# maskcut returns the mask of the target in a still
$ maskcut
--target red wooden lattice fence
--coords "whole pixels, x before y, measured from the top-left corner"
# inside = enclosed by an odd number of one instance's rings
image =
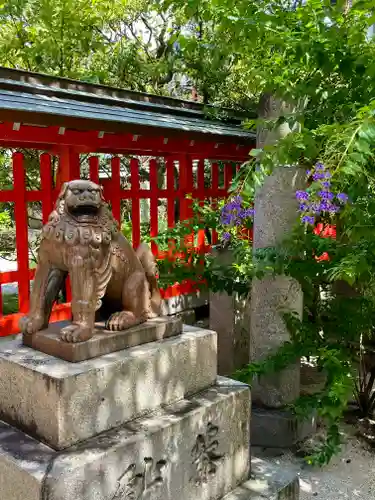
[[[210,162],[211,176],[210,188],[205,186],[205,160],[199,155],[180,154],[165,156],[166,168],[166,185],[163,189],[158,187],[158,161],[155,157],[149,161],[149,189],[142,189],[140,183],[139,158],[133,157],[130,161],[130,189],[121,189],[121,158],[115,155],[111,159],[111,175],[105,179],[99,179],[99,156],[89,156],[89,176],[94,182],[103,184],[104,198],[110,202],[114,217],[121,223],[121,200],[131,200],[132,241],[135,248],[140,243],[141,234],[140,204],[142,199],[150,199],[150,236],[158,235],[158,206],[160,198],[166,200],[166,215],[168,227],[175,225],[175,201],[179,200],[180,220],[190,218],[192,198],[202,202],[206,199],[211,199],[214,205],[217,199],[226,197],[233,173],[233,162],[222,163],[217,161]],[[52,158],[49,153],[43,153],[40,157],[40,190],[28,190],[26,183],[26,169],[24,155],[20,152],[13,153],[12,164],[14,185],[12,190],[0,190],[0,203],[14,203],[14,211],[16,230],[17,271],[0,272],[0,337],[18,332],[18,322],[21,316],[29,311],[30,284],[35,272],[29,266],[28,218],[27,204],[31,202],[41,202],[43,224],[47,221],[55,200],[63,182],[80,177],[80,155],[69,148],[63,148],[58,152],[59,162],[59,169],[55,180],[53,179]],[[1,285],[18,282],[18,313],[3,315],[3,298],[1,292]],[[51,319],[55,321],[70,318],[70,304],[55,304]],[[166,298],[192,291],[193,284],[177,285],[162,292]],[[197,238],[199,248],[207,249],[203,232]],[[174,167],[177,163],[179,167],[178,187],[175,186],[175,176]],[[196,165],[196,177],[193,176],[193,160]],[[155,254],[159,251],[154,243],[152,247]],[[217,242],[217,235],[213,234],[213,243]],[[219,179],[223,177],[223,185],[219,186]]]

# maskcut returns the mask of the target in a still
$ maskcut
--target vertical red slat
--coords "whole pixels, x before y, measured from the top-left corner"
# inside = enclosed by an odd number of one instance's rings
[[[131,181],[131,187],[132,209],[132,243],[134,248],[138,247],[140,243],[140,199],[139,168],[139,164],[137,159],[132,158],[130,163]]]
[[[212,199],[212,205],[213,209],[217,209],[217,201],[219,178],[219,171],[218,164],[216,163],[212,163],[211,169],[212,181],[211,187]],[[216,231],[212,231],[212,242],[213,244],[217,244],[218,239],[218,235]]]
[[[176,194],[175,192],[174,169],[174,161],[169,157],[166,162],[167,166],[167,190],[168,194],[167,205],[167,217],[168,227],[170,228],[174,227],[175,221],[175,198]]]
[[[204,174],[204,160],[202,159],[198,161],[197,180],[197,191],[199,202],[199,204],[202,208],[204,205],[205,194],[205,190],[204,181],[205,181]],[[204,230],[199,230],[198,234],[197,243],[199,250],[203,249],[205,245],[205,234]]]
[[[179,158],[180,168],[180,188],[181,192],[180,194],[181,198],[180,205],[180,220],[189,220],[193,216],[192,203],[193,178],[192,165],[192,159],[189,155],[184,155]],[[194,233],[193,233],[185,238],[184,244],[186,248],[190,248],[194,246]]]
[[[56,175],[55,182],[55,187],[58,192],[65,181],[66,183],[69,179],[69,148],[62,148],[59,154],[59,158]]]
[[[56,188],[55,197],[57,197],[62,186],[65,182],[69,182],[70,180],[79,179],[80,177],[80,159],[79,154],[72,148],[67,146],[62,148],[59,157],[59,163],[58,170],[56,178]],[[67,301],[70,302],[71,300],[71,294],[70,281],[68,276],[66,283]]]
[[[180,220],[188,220],[191,216],[191,212],[192,200],[187,197],[191,197],[193,186],[192,163],[191,157],[186,155],[182,155],[179,159],[179,172],[180,180],[179,178],[180,196],[181,196],[180,203]]]
[[[3,315],[3,307],[2,292],[2,287],[0,284],[0,317],[4,316]]]
[[[60,190],[63,183],[72,180],[80,178],[80,162],[79,153],[75,152],[75,151],[68,147],[63,147],[59,155],[59,164],[56,181],[56,187]]]
[[[27,214],[26,191],[24,161],[24,157],[22,153],[17,152],[13,154],[13,170],[15,207],[14,208],[16,228],[16,246],[17,254],[18,276],[19,304],[19,311],[22,313],[28,313],[29,309],[29,259],[28,236],[28,219]]]
[[[45,224],[48,220],[49,215],[53,208],[53,185],[52,166],[51,157],[48,153],[43,153],[40,158],[40,171],[41,179],[42,201],[42,212],[43,224]],[[66,150],[63,156],[63,161],[61,162],[62,168],[59,168],[60,178],[63,182],[67,182],[71,177],[69,164],[71,157],[68,156]],[[71,291],[69,275],[66,280],[66,298],[67,302],[71,302]]]
[[[89,159],[89,170],[90,180],[95,183],[99,185],[99,158],[96,156],[90,156]]]
[[[187,183],[187,179],[186,158],[185,156],[181,156],[178,161],[179,165],[179,174],[178,183],[180,203],[180,221],[187,219],[186,212],[186,205]]]
[[[158,235],[158,184],[157,171],[158,165],[156,159],[151,159],[150,162],[150,235],[152,239]],[[158,251],[158,248],[155,242],[151,242],[151,248],[154,255],[157,255]]]
[[[80,157],[79,153],[75,152],[74,150],[70,149],[69,154],[69,161],[70,165],[69,180],[80,179],[81,175],[80,174]]]
[[[110,195],[109,199],[111,203],[113,216],[118,222],[121,226],[121,194],[120,165],[120,157],[113,157],[111,161],[111,169],[112,177],[111,182]]]
[[[62,148],[59,154],[59,162],[57,171],[56,176],[55,189],[53,198],[56,199],[60,191],[63,184],[72,180],[80,178],[80,160],[79,153],[75,152],[72,148],[66,146]]]
[[[205,186],[204,165],[204,161],[202,158],[198,163],[197,180],[197,184],[198,194],[200,201],[204,201],[205,195]]]
[[[224,187],[227,191],[229,189],[232,181],[233,173],[232,168],[232,164],[230,163],[226,163],[224,169]]]
[[[219,184],[219,168],[217,163],[215,161],[213,164],[212,162],[211,171],[212,179],[211,190],[214,197],[217,197],[217,193]]]
[[[167,195],[168,193],[167,202],[167,218],[168,228],[173,228],[175,225],[175,209],[176,197],[175,174],[175,161],[171,158],[167,158],[166,162],[167,168]],[[169,258],[172,258],[175,245],[173,240],[170,240],[169,243],[169,253],[168,251]]]
[[[40,157],[40,169],[41,183],[42,205],[42,216],[43,224],[46,224],[49,216],[53,208],[53,183],[52,170],[51,157],[48,153],[43,153]]]
[[[80,168],[80,155],[74,149],[70,148],[69,153],[69,180],[81,179]],[[71,284],[70,278],[68,275],[66,283],[67,297],[67,302],[70,303],[72,299]]]

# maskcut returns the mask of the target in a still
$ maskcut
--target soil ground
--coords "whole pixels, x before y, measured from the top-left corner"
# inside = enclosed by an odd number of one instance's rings
[[[299,475],[301,492],[299,500],[375,500],[375,448],[366,443],[363,439],[356,436],[357,431],[355,426],[345,424],[342,429],[345,437],[341,452],[326,466],[321,468],[308,466],[302,458],[296,457],[291,451],[279,456],[274,456],[277,450],[252,450],[253,454],[260,457],[265,456],[274,463],[293,470]]]

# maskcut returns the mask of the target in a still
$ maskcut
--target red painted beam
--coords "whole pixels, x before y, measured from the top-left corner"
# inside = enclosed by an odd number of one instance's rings
[[[60,127],[42,127],[22,124],[19,131],[13,129],[13,123],[0,123],[0,146],[5,147],[20,147],[47,150],[57,154],[66,146],[74,147],[77,152],[101,152],[129,154],[141,154],[164,155],[185,153],[198,158],[202,157],[216,159],[245,161],[248,157],[252,145],[242,145],[238,141],[220,143],[205,141],[191,141],[186,139],[170,138],[166,142],[164,136],[157,137],[141,136],[136,136],[126,133],[105,133],[103,137],[99,138],[99,131],[80,131],[66,129],[63,134],[59,134]]]

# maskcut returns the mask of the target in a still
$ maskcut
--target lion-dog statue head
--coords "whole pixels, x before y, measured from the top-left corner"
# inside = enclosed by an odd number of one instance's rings
[[[43,236],[47,239],[52,239],[58,242],[65,242],[71,245],[81,244],[84,245],[91,244],[95,246],[104,244],[108,245],[112,239],[118,232],[117,223],[114,219],[105,202],[102,193],[102,187],[89,180],[75,180],[64,184],[57,199],[54,211],[50,215],[48,222],[43,229]]]

